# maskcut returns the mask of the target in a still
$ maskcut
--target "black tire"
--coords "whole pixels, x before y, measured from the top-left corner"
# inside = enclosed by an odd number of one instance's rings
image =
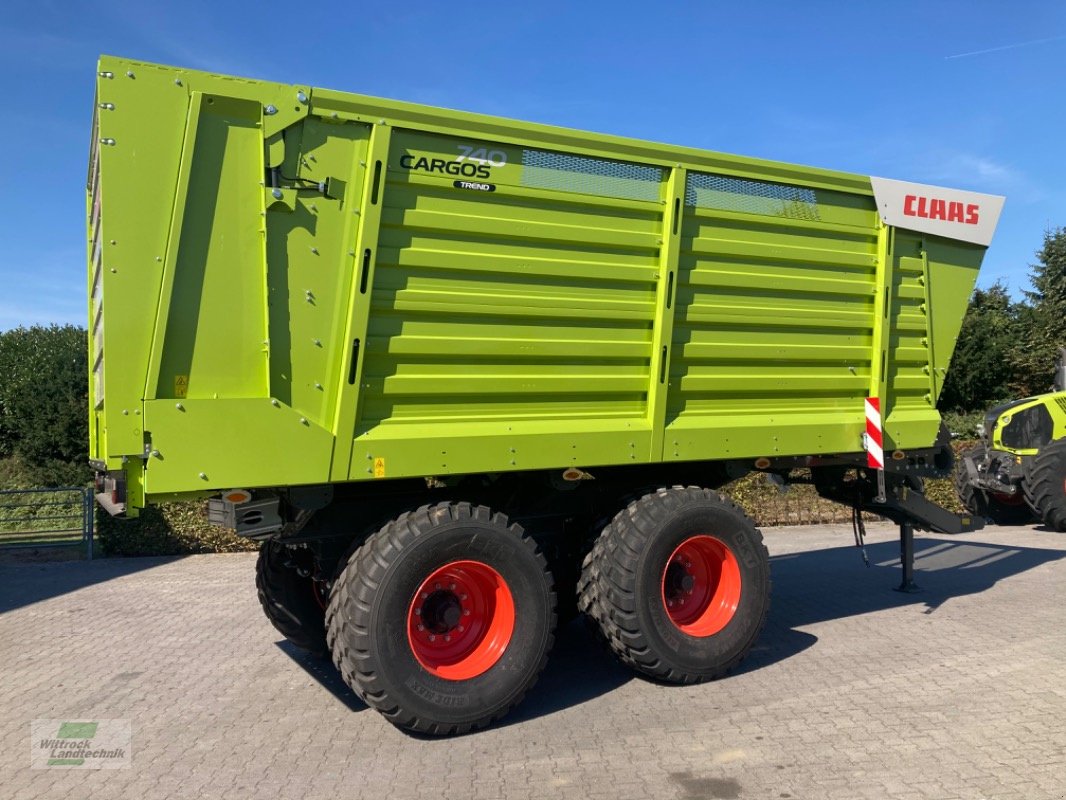
[[[606,529],[610,526],[613,516],[605,514],[594,521],[586,532],[582,551],[582,557],[576,583],[575,603],[577,612],[581,614],[594,639],[603,647],[610,648],[597,620],[600,615],[597,590],[600,578],[599,576],[597,548]],[[613,508],[625,507],[646,494],[656,491],[656,487],[646,486],[640,490],[617,497]]]
[[[768,554],[756,525],[734,504],[709,489],[677,487],[655,491],[629,504],[606,527],[587,558],[580,586],[580,608],[596,622],[611,649],[623,662],[640,673],[663,682],[686,684],[722,677],[743,659],[758,637],[768,614],[771,585]],[[722,627],[709,634],[691,635],[672,619],[665,600],[672,559],[683,543],[712,537],[733,558],[739,592],[734,610]]]
[[[1066,533],[1066,438],[1061,438],[1053,441],[1041,448],[1033,460],[1028,471],[1030,478],[1026,497],[1045,525],[1052,530]]]
[[[327,652],[325,624],[324,598],[316,598],[317,586],[310,576],[303,576],[297,571],[302,555],[272,540],[261,544],[256,567],[256,583],[258,598],[266,616],[273,626],[294,645],[317,655],[323,655]]]
[[[333,658],[345,681],[364,701],[401,729],[432,735],[460,734],[487,726],[515,707],[534,683],[546,663],[555,628],[555,596],[546,561],[533,540],[503,515],[465,503],[442,503],[405,513],[370,537],[346,562],[333,585],[327,612],[327,636]],[[409,638],[410,614],[415,613],[416,597],[425,581],[441,569],[458,562],[473,562],[496,573],[513,599],[514,626],[494,664],[472,677],[453,679],[434,673],[415,652],[415,640]]]
[[[985,460],[986,446],[980,443],[960,455],[956,463],[953,477],[956,493],[963,506],[974,515],[984,518],[995,524],[1007,526],[1028,524],[1033,521],[1033,513],[1025,499],[1023,480],[1023,492],[1013,496],[999,496],[971,484],[965,458],[969,457],[978,462]]]

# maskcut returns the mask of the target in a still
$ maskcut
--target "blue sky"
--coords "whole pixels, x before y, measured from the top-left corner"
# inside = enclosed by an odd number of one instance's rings
[[[653,140],[1006,195],[1007,203],[979,283],[985,287],[1000,278],[1019,296],[1045,229],[1066,225],[1064,64],[1066,60],[1066,2],[1011,2],[720,2],[428,3],[231,3],[190,0],[180,3],[68,3],[39,1],[9,6],[0,20],[0,58],[5,90],[0,137],[6,163],[0,183],[0,329],[48,322],[84,324],[84,184],[96,57],[103,52],[176,65],[351,91]]]

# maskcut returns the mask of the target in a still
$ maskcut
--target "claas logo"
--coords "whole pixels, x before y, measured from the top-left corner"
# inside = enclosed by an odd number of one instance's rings
[[[973,225],[978,224],[980,208],[978,204],[971,204],[912,194],[905,195],[903,213],[907,216]]]

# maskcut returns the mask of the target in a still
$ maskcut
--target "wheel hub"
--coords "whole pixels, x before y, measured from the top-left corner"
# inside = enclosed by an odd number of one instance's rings
[[[433,592],[425,601],[420,609],[416,609],[416,615],[421,616],[422,622],[426,629],[435,634],[445,634],[456,628],[462,617],[462,608],[460,599],[453,591],[439,590]]]

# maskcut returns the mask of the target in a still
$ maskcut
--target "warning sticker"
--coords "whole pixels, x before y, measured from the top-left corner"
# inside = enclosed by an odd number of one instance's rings
[[[174,396],[180,398],[184,398],[187,396],[188,384],[189,380],[188,375],[176,375],[174,382]]]
[[[382,478],[386,476],[385,460],[382,456],[374,459],[373,466],[373,473],[375,478]]]

